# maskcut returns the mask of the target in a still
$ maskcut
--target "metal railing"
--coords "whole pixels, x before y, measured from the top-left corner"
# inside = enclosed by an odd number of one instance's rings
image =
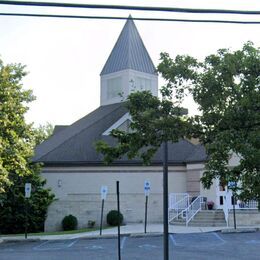
[[[187,193],[170,193],[169,196],[169,208],[172,209],[177,209],[175,208],[181,206],[180,201],[182,201],[188,198],[189,198],[189,194]],[[186,204],[186,206],[185,209],[187,206]]]
[[[171,193],[169,196],[169,207],[168,216],[169,222],[170,222],[177,218],[181,215],[181,212],[189,206],[189,200],[190,198],[188,193]]]
[[[189,223],[200,210],[201,212],[201,205],[203,202],[203,198],[202,196],[198,196],[186,209],[182,211],[183,216],[184,216],[186,221],[186,225],[187,227]]]
[[[227,201],[227,198],[228,200],[227,196],[224,196],[223,206],[223,210],[225,218],[225,220],[228,228],[229,224],[229,220],[228,222],[229,214],[229,209]]]
[[[183,210],[185,210],[189,205],[189,200],[190,198],[188,194],[184,196],[183,197],[183,198],[178,201],[174,203],[170,204],[169,211],[169,217],[168,215],[169,222],[173,221],[174,219],[180,217],[178,216],[182,215]]]
[[[242,201],[241,201],[237,203],[240,210],[241,209],[258,209],[258,202],[255,200],[249,200],[244,202]]]

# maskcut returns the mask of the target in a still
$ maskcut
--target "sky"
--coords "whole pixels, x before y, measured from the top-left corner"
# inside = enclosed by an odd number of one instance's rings
[[[24,89],[32,89],[37,99],[32,103],[26,117],[27,122],[33,122],[35,126],[43,125],[48,122],[54,125],[68,125],[79,119],[95,109],[100,105],[100,73],[125,23],[123,20],[102,20],[8,17],[0,16],[0,58],[6,63],[20,63],[26,65],[27,76],[23,80]],[[167,52],[172,56],[188,54],[201,60],[208,55],[214,53],[221,48],[240,49],[245,42],[252,41],[256,46],[260,46],[260,25],[208,24],[194,23],[168,22],[134,21],[155,66],[159,64],[160,52]],[[178,13],[103,10],[85,10],[57,8],[19,7],[0,5],[0,12],[16,12],[39,13],[80,15],[117,16],[150,17],[196,19],[224,19],[251,20],[260,21],[260,15],[253,15],[249,16],[239,15],[177,14]],[[56,0],[52,2],[61,2],[94,4],[131,5],[194,8],[230,9],[245,10],[260,10],[260,0],[210,0],[170,0],[152,0],[148,1],[124,0],[77,0],[64,1]],[[189,98],[184,102],[191,114],[197,113],[196,104]],[[159,86],[163,85],[163,80],[159,78]]]

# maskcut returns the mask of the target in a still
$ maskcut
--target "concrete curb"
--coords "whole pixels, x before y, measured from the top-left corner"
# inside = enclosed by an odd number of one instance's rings
[[[75,238],[74,239],[86,240],[97,239],[108,239],[115,238],[118,236],[115,234],[104,234],[106,235],[103,235],[99,236],[101,235],[86,236]],[[129,234],[121,234],[121,236],[129,236]]]
[[[23,238],[24,239],[12,238],[4,238],[3,240],[2,238],[2,243],[10,243],[15,242],[13,243],[24,242],[36,242],[41,240],[38,238],[31,238],[27,239]]]
[[[130,234],[130,237],[136,238],[141,237],[154,237],[161,236],[164,234],[160,232],[153,232],[151,233],[134,233]]]
[[[17,242],[32,242],[37,241],[56,240],[60,240],[83,239],[89,240],[94,239],[106,239],[117,238],[117,232],[113,230],[113,233],[106,234],[106,233],[101,236],[100,237],[99,233],[93,234],[81,234],[61,235],[31,236],[26,239],[22,236],[3,237],[5,236],[0,237],[0,243]],[[181,233],[185,234],[192,233],[207,233],[211,232],[234,233],[242,233],[255,232],[260,231],[260,227],[239,227],[235,230],[232,228],[219,228],[212,230],[205,227],[195,230],[191,229],[190,232],[184,232],[176,231],[172,230],[171,232],[169,229],[169,234],[177,234]],[[131,232],[131,230],[127,230],[120,234],[123,237],[130,237],[134,238],[151,237],[162,236],[164,232],[160,231],[152,231],[147,233],[137,232]]]
[[[122,237],[131,237],[135,238],[142,237],[151,237],[162,236],[162,233],[156,232],[152,233],[124,233],[119,235]],[[86,240],[91,239],[104,239],[117,238],[117,234],[107,234],[100,236],[98,235],[88,236],[76,238],[74,239],[82,239]]]
[[[231,229],[225,229],[220,232],[225,233],[251,233],[259,231],[259,228],[239,228],[235,229],[233,228]]]

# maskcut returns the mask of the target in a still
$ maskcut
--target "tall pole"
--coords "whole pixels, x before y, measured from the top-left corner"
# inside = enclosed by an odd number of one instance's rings
[[[100,237],[102,234],[102,230],[103,218],[104,204],[104,199],[102,199],[101,215],[100,228]]]
[[[146,234],[147,230],[147,209],[148,201],[148,197],[146,194],[145,199],[146,197],[145,202],[145,224],[144,231]]]
[[[164,153],[163,160],[163,217],[164,231],[163,235],[164,253],[164,260],[169,260],[169,244],[168,225],[168,145],[167,141],[164,141],[163,144],[163,149]]]
[[[235,192],[233,192],[233,213],[234,225],[234,229],[236,229],[236,220],[235,207]]]
[[[27,239],[28,227],[28,198],[25,198],[25,239]]]
[[[118,219],[118,260],[121,260],[121,253],[120,238],[120,207],[119,192],[119,181],[117,181],[117,203]]]

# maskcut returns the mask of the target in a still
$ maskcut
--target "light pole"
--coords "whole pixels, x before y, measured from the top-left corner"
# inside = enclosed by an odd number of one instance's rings
[[[163,234],[164,254],[164,260],[169,260],[169,248],[168,221],[168,143],[169,142],[165,141],[163,143],[163,220],[164,230]]]

